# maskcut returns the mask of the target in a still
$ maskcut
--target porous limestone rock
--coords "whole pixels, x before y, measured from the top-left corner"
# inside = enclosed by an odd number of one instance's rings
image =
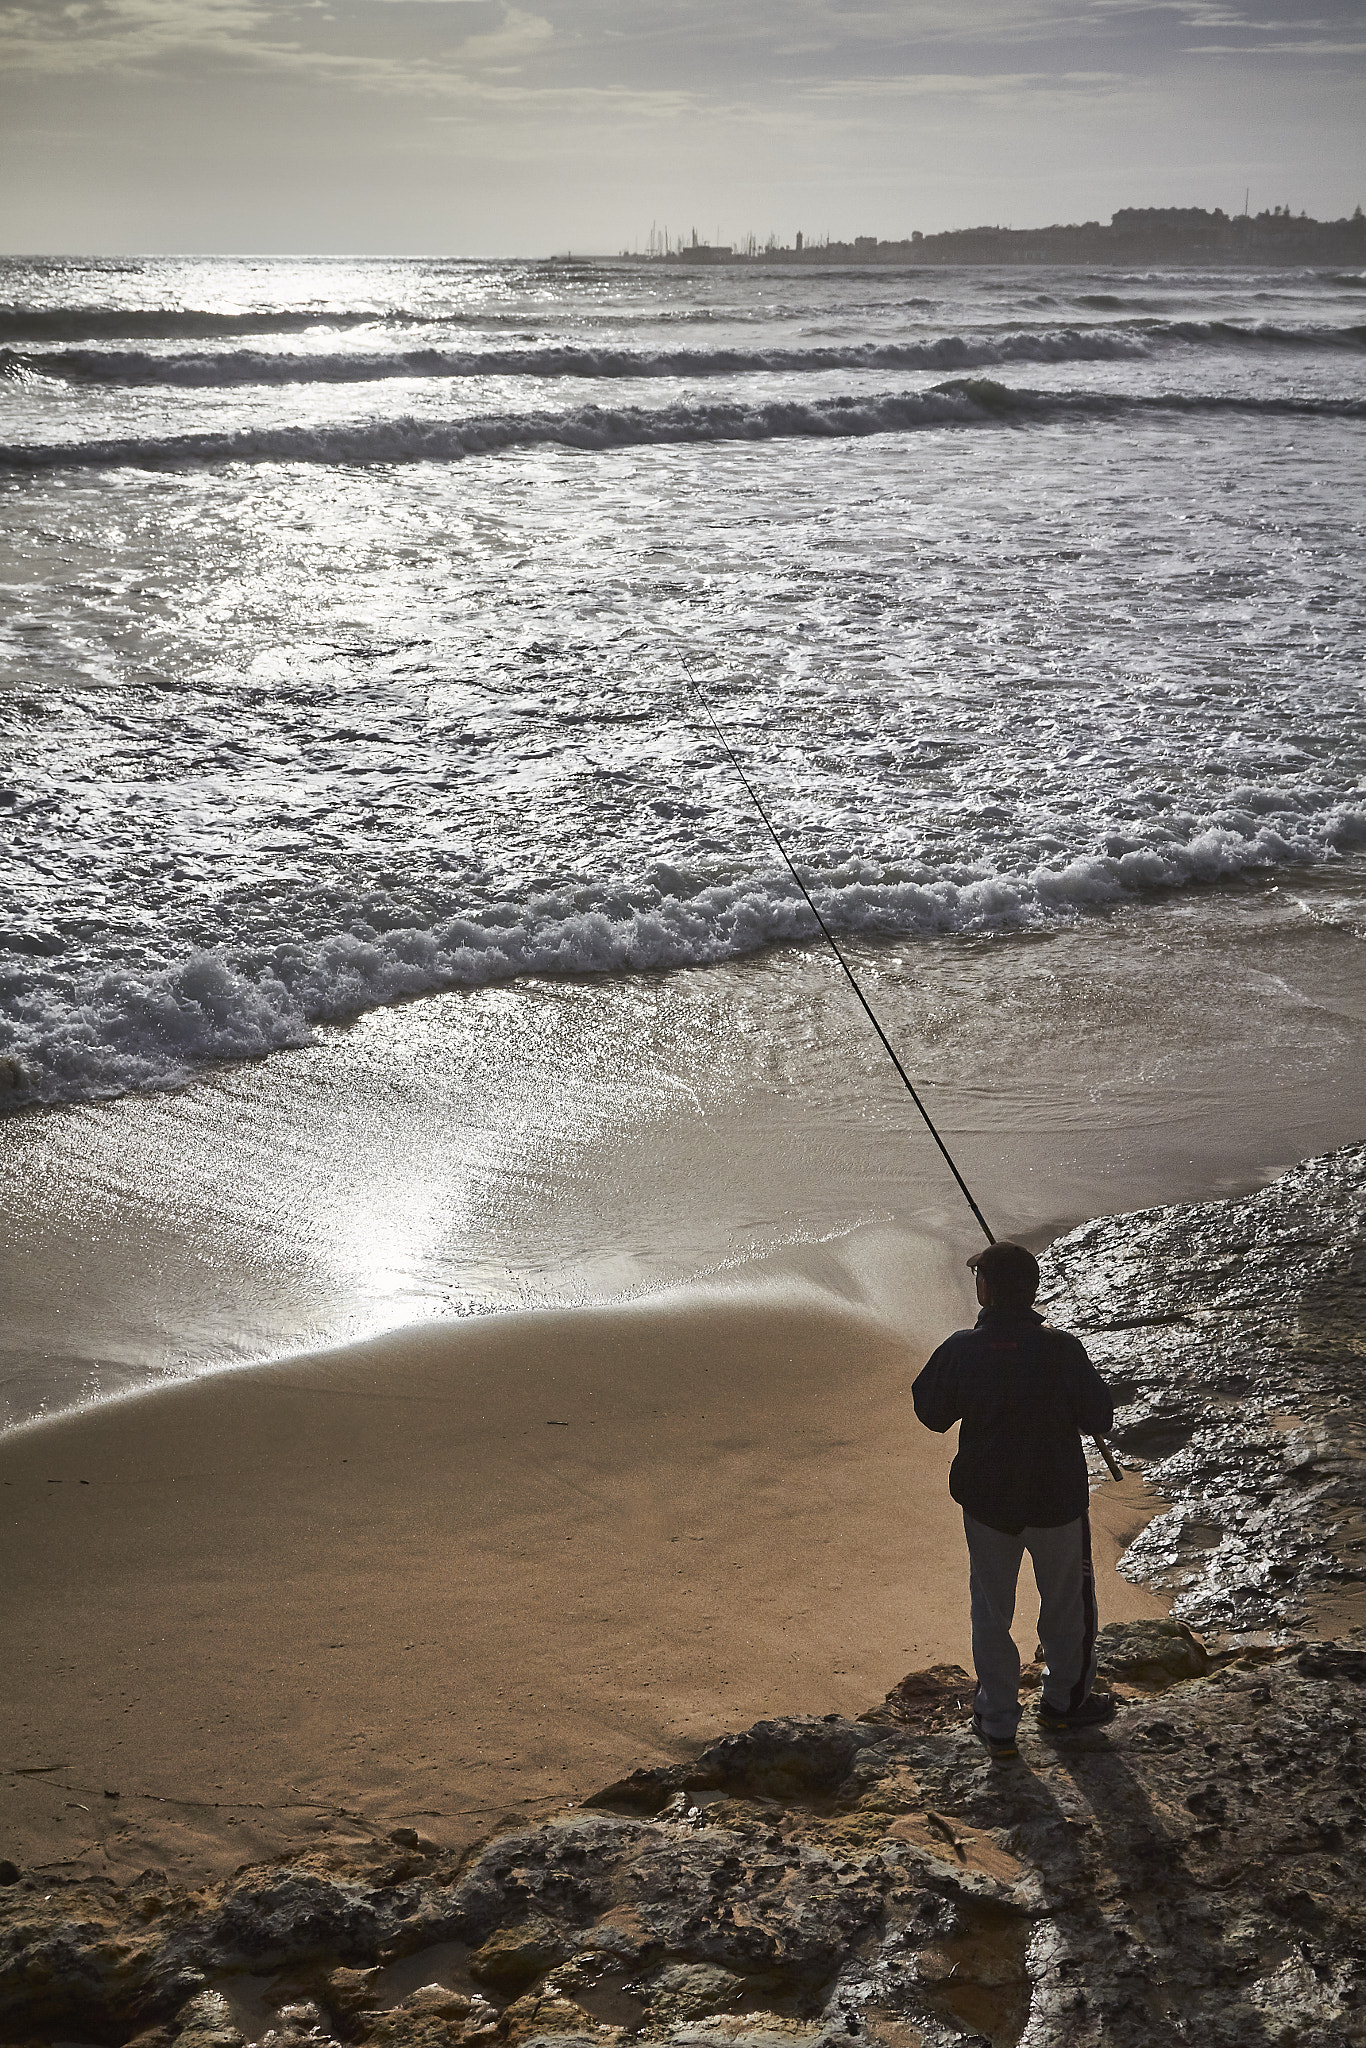
[[[992,1764],[961,1723],[934,1729],[829,1718],[772,1720],[713,1745],[695,1760],[611,1787],[596,1810],[572,1810],[488,1843],[461,1871],[433,1866],[418,1876],[295,1869],[246,1872],[224,1887],[181,1900],[161,1884],[156,1915],[94,1883],[21,1880],[0,1906],[0,2032],[13,2039],[125,2042],[150,2029],[146,2048],[201,2048],[203,2028],[223,2021],[222,1993],[265,1952],[277,1977],[275,2048],[330,2041],[384,2048],[618,2048],[631,2039],[677,2048],[872,2048],[945,2048],[975,2038],[1008,2048],[1141,2048],[1198,2037],[1204,2048],[1346,2048],[1366,2041],[1366,1801],[1363,1744],[1366,1633],[1289,1652],[1263,1651],[1123,1707],[1113,1723],[1079,1737],[1048,1738],[1027,1713],[1017,1763]],[[384,1967],[441,1942],[443,1956],[478,1953],[499,1930],[522,1942],[531,1923],[553,1962],[515,1997],[449,1981],[385,2001]],[[242,1930],[261,1911],[261,1943]]]
[[[499,2031],[500,2038],[515,2048],[534,2039],[592,2036],[592,2022],[588,2014],[572,2000],[560,1995],[550,1986],[542,1990],[525,1993],[505,2009]]]
[[[1184,1679],[1202,1676],[1210,1668],[1207,1650],[1186,1624],[1147,1618],[1127,1623],[1110,1623],[1100,1630],[1097,1643],[1097,1667],[1100,1675],[1160,1689]]]
[[[477,1982],[513,1996],[548,1972],[556,1963],[566,1959],[569,1949],[550,1921],[539,1914],[511,1926],[498,1928],[470,1958],[470,1973]]]
[[[434,1983],[418,1989],[391,2006],[378,2010],[370,2009],[352,2013],[350,2026],[343,2029],[349,2038],[365,2040],[373,2048],[471,2048],[474,2043],[493,2043],[499,2036],[499,2013],[486,1999],[457,1992],[444,1985]]]
[[[656,2020],[670,2026],[711,2015],[725,2014],[742,2007],[755,1988],[755,1982],[714,1964],[672,1964],[653,1973],[649,1986],[650,2011]],[[777,1988],[777,1979],[760,1979],[766,1988]]]
[[[176,2016],[176,2039],[183,2048],[243,2048],[244,2037],[234,2022],[230,2006],[221,1992],[207,1989],[187,2002]]]

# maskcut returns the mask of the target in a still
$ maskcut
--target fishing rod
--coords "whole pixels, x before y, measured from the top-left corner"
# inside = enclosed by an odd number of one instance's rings
[[[846,958],[791,859],[769,815],[713,713],[709,703],[686,658],[680,654],[680,660],[695,699],[763,821],[782,858],[824,936],[984,1234],[989,1245],[997,1241],[992,1230],[854,974]]]
[[[726,756],[738,776],[865,1013],[986,1238],[989,1245],[998,1241],[896,1052],[846,958],[792,860],[768,812],[713,713],[708,700],[685,655],[678,655],[692,694]],[[1114,1480],[1121,1481],[1124,1475],[1104,1439],[1092,1437]]]

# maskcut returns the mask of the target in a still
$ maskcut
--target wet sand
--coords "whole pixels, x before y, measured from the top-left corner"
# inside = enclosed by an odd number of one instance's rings
[[[530,981],[428,999],[371,1014],[301,1050],[209,1072],[183,1090],[0,1119],[0,1426],[174,1374],[299,1354],[449,1315],[598,1303],[654,1292],[873,1225],[888,1232],[883,1270],[865,1276],[889,1314],[905,1311],[897,1246],[931,1239],[969,1253],[978,1231],[828,954],[798,949],[703,970],[587,981]],[[1358,1138],[1366,1127],[1366,1005],[1356,913],[1306,883],[1305,904],[1285,890],[1215,892],[1039,935],[852,950],[858,969],[996,1231],[1039,1244],[1090,1216],[1253,1189],[1299,1159]]]
[[[0,1127],[7,1169],[4,1382],[12,1421],[86,1399],[91,1407],[0,1436],[7,1645],[0,1853],[28,1865],[195,1876],[268,1854],[410,1826],[450,1846],[769,1713],[861,1711],[917,1665],[967,1661],[965,1557],[944,1479],[952,1448],[913,1423],[908,1379],[939,1337],[974,1313],[962,1260],[981,1241],[922,1131],[819,956],[801,952],[694,974],[494,989],[384,1011],[295,1054],[206,1076],[181,1093],[20,1117]],[[995,1228],[1039,1244],[1085,1216],[1254,1187],[1296,1158],[1360,1136],[1365,1019],[1355,930],[1301,916],[1274,890],[1262,904],[1206,902],[1028,941],[878,952],[862,964]],[[1096,1492],[1103,1618],[1161,1611],[1112,1572],[1148,1507],[1132,1482]]]

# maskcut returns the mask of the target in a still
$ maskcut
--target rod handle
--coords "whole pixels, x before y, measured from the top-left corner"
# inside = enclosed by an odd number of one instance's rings
[[[1093,1435],[1092,1440],[1108,1468],[1111,1475],[1116,1481],[1122,1481],[1124,1477],[1123,1471],[1116,1460],[1105,1440],[1100,1435]]]

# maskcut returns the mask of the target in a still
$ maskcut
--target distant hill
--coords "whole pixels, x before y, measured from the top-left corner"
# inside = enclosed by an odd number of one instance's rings
[[[1023,230],[984,226],[889,241],[861,235],[849,242],[830,241],[787,248],[774,245],[742,254],[704,244],[681,248],[666,260],[686,263],[728,261],[909,264],[1097,264],[1105,266],[1180,265],[1366,266],[1366,220],[1359,205],[1351,217],[1325,222],[1291,214],[1288,207],[1243,216],[1195,208],[1126,208],[1114,213],[1108,226],[1096,221]]]

